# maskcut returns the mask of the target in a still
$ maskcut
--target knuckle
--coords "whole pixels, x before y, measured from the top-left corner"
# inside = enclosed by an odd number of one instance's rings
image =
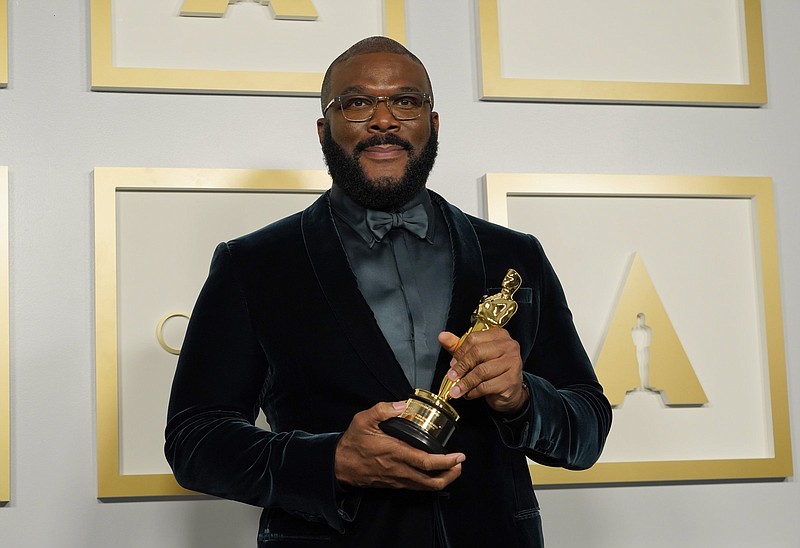
[[[431,457],[426,457],[421,460],[419,468],[426,472],[431,472],[436,469],[433,461]]]
[[[470,390],[469,397],[470,399],[484,396],[487,392],[484,388],[484,384],[479,384]]]
[[[484,362],[475,367],[473,374],[478,378],[482,380],[486,380],[492,376],[492,367],[490,363]]]
[[[466,363],[460,359],[453,367],[453,368],[459,375],[463,375],[467,373],[470,370]]]
[[[466,393],[474,389],[477,383],[473,379],[470,375],[461,379],[457,383],[462,392]]]

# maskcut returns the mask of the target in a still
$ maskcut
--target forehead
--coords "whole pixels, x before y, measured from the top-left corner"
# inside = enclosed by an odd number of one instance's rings
[[[345,93],[362,91],[378,93],[384,91],[388,93],[394,90],[416,90],[429,92],[425,70],[421,65],[408,56],[392,53],[369,53],[353,57],[335,66],[331,73],[331,92],[334,96]]]

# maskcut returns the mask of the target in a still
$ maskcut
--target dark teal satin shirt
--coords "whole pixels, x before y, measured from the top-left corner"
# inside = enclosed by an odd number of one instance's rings
[[[420,238],[402,228],[393,228],[379,241],[366,224],[366,210],[351,199],[337,186],[333,185],[331,193],[331,204],[337,229],[351,268],[357,279],[359,289],[370,307],[379,326],[412,387],[439,390],[431,386],[436,364],[441,348],[436,337],[445,327],[451,299],[453,262],[449,234],[445,220],[439,208],[433,205],[426,189],[422,191],[399,210],[405,211],[421,203],[428,214],[429,225],[425,238]]]

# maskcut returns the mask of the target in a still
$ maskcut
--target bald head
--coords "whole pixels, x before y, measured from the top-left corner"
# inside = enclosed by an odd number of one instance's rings
[[[433,93],[430,78],[424,65],[418,58],[400,43],[387,37],[379,36],[373,36],[362,40],[356,43],[336,58],[327,69],[323,81],[321,91],[321,105],[323,109],[330,100],[330,92],[331,74],[336,66],[356,56],[373,53],[390,53],[403,55],[411,59],[422,67],[425,73],[429,90],[432,98]]]

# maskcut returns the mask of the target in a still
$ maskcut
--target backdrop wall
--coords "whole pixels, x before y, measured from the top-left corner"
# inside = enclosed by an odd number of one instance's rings
[[[96,499],[92,170],[95,166],[300,169],[323,169],[315,128],[320,106],[317,98],[102,93],[89,91],[89,2],[9,0],[9,87],[0,91],[0,165],[9,165],[11,314],[11,502],[0,509],[0,542],[4,547],[59,546],[66,548],[192,548],[254,545],[258,509],[211,499],[101,502]],[[687,107],[478,102],[477,22],[474,3],[461,0],[406,0],[408,46],[423,59],[431,73],[441,120],[441,153],[429,185],[468,212],[486,216],[480,177],[486,172],[523,172],[770,176],[774,178],[783,311],[794,455],[800,455],[800,338],[795,336],[800,326],[800,189],[796,181],[800,168],[800,63],[799,4],[791,0],[762,0],[769,104],[761,108]],[[795,478],[780,482],[740,482],[687,485],[652,485],[539,490],[546,535],[550,547],[673,547],[738,546],[796,547],[800,536],[800,484]]]

